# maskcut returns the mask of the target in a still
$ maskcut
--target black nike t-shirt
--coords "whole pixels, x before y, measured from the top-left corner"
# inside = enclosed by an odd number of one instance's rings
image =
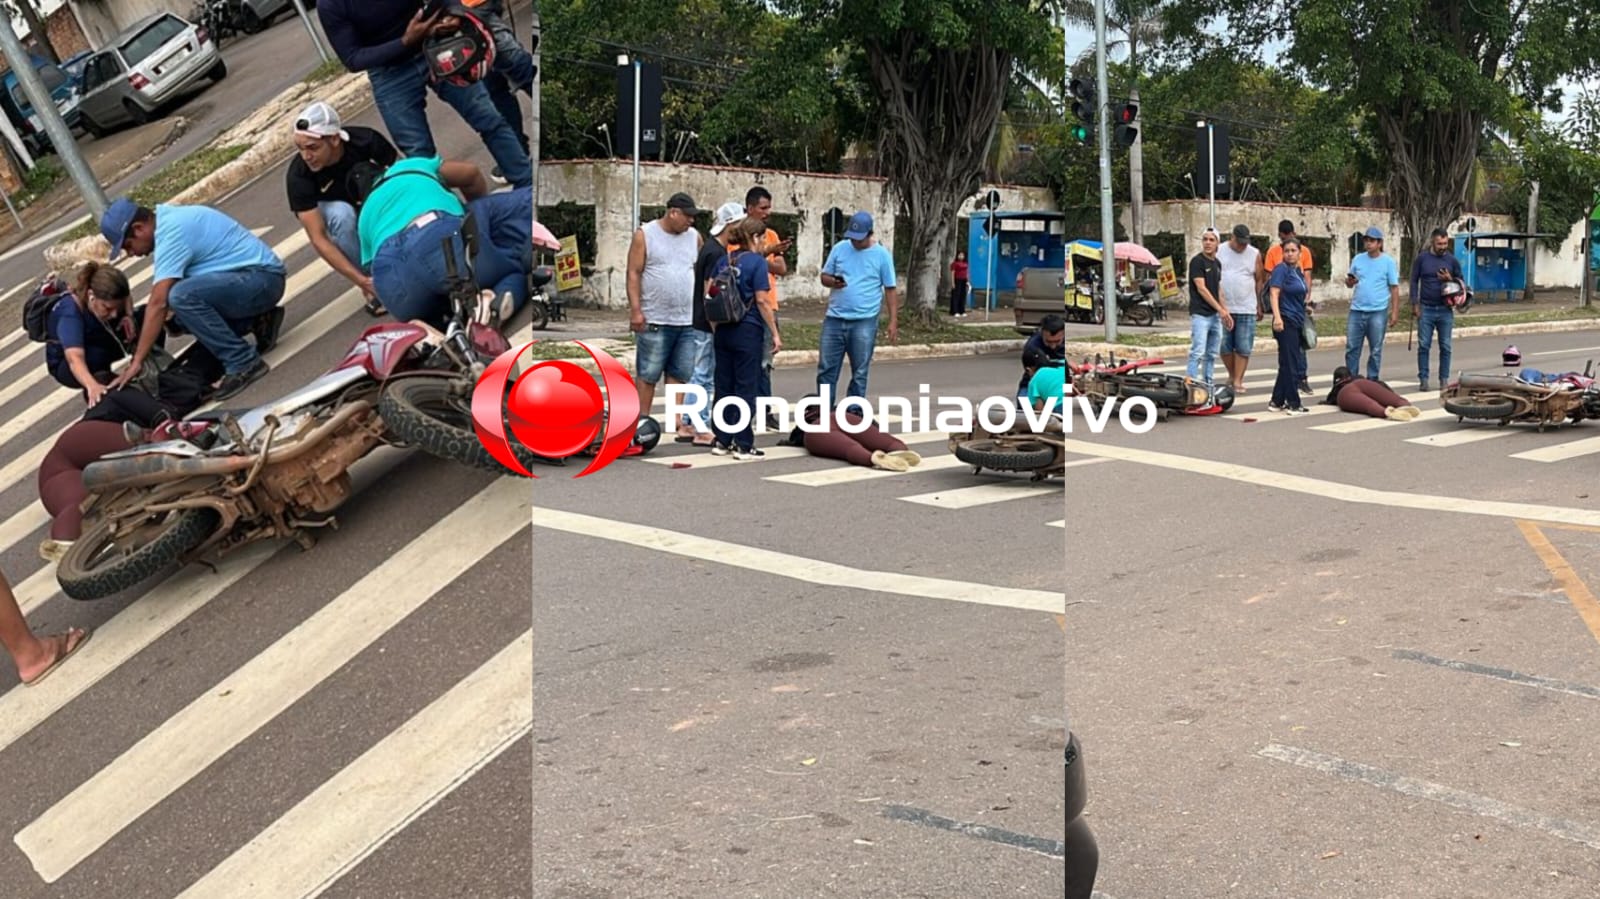
[[[349,126],[344,129],[351,137],[344,144],[344,153],[339,161],[320,171],[312,172],[302,157],[296,156],[287,169],[286,183],[290,209],[296,214],[316,209],[319,202],[341,201],[356,206],[350,188],[348,175],[359,163],[372,163],[383,169],[397,161],[398,154],[394,147],[381,133],[369,128],[358,126]]]
[[[708,333],[712,331],[705,315],[705,284],[711,277],[711,273],[720,259],[728,254],[727,248],[715,238],[708,237],[699,252],[695,268],[694,291],[692,305],[692,325],[695,330]]]

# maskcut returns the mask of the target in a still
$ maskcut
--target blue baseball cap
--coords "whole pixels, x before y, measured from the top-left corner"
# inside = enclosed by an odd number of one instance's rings
[[[1364,236],[1367,238],[1379,240],[1383,240],[1383,234],[1381,230],[1374,226],[1375,227],[1370,227],[1364,232]]]
[[[101,234],[111,246],[109,261],[116,261],[123,252],[122,246],[138,208],[138,204],[126,197],[120,197],[110,205],[102,217],[100,224]]]
[[[845,238],[853,240],[865,239],[872,231],[874,222],[871,215],[864,211],[857,211],[849,221],[848,228],[844,234]]]

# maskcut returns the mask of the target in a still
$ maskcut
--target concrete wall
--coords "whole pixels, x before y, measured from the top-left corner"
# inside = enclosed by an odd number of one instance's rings
[[[1216,203],[1216,223],[1225,240],[1233,225],[1243,223],[1255,234],[1276,239],[1277,223],[1285,218],[1294,222],[1298,236],[1332,240],[1330,274],[1338,282],[1350,263],[1348,235],[1375,225],[1385,232],[1385,252],[1397,258],[1404,275],[1412,260],[1400,258],[1402,226],[1393,210],[1345,207],[1324,207],[1281,204],[1222,202]],[[1143,227],[1146,237],[1163,233],[1180,234],[1185,236],[1185,261],[1200,251],[1199,235],[1210,223],[1210,204],[1206,201],[1170,201],[1146,204]],[[1535,251],[1534,281],[1537,288],[1576,288],[1581,282],[1582,267],[1581,246],[1584,229],[1582,222],[1575,224],[1559,250],[1553,252],[1540,245]],[[1513,216],[1473,214],[1479,232],[1520,230]],[[1464,219],[1444,225],[1453,236],[1461,227]],[[1129,225],[1126,208],[1119,210],[1119,220],[1125,229]]]
[[[70,5],[74,9],[88,39],[95,47],[102,47],[124,28],[147,16],[162,12],[171,12],[188,20],[195,6],[193,0],[71,0]]]
[[[773,194],[773,214],[796,216],[795,234],[778,229],[783,237],[793,239],[798,250],[797,265],[779,283],[780,297],[822,299],[828,293],[817,280],[829,246],[821,224],[828,210],[836,207],[846,216],[863,209],[873,214],[877,240],[893,250],[895,243],[895,198],[883,194],[887,179],[882,178],[647,162],[640,165],[640,207],[661,206],[675,191],[687,192],[702,209],[711,210],[726,202],[742,202],[748,189],[760,183]],[[626,253],[632,233],[632,160],[553,160],[540,163],[538,192],[541,208],[566,202],[595,207],[595,258],[582,260],[588,273],[578,301],[610,308],[626,308]],[[1002,194],[1002,209],[1055,208],[1048,189],[995,186]],[[958,214],[970,214],[974,201],[968,200]]]

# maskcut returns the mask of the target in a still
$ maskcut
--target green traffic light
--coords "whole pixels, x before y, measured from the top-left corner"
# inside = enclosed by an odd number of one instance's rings
[[[1080,142],[1088,142],[1089,132],[1086,126],[1079,125],[1073,128],[1071,133],[1074,139]]]

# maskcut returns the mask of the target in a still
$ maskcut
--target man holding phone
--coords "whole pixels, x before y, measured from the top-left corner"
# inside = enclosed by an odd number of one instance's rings
[[[774,229],[766,229],[765,242],[768,254],[766,258],[769,270],[769,291],[774,308],[774,322],[779,301],[777,279],[788,273],[785,255],[793,240],[782,240]],[[766,188],[756,185],[746,193],[744,209],[745,215],[767,221],[772,211],[772,196]],[[763,355],[758,379],[757,396],[771,396],[771,373],[774,357],[771,333],[763,333]],[[769,426],[775,425],[775,414],[769,422]]]
[[[1383,253],[1383,233],[1376,227],[1369,227],[1363,235],[1366,252],[1353,258],[1345,285],[1354,288],[1347,324],[1345,366],[1352,374],[1360,372],[1359,364],[1363,339],[1369,347],[1367,379],[1379,380],[1383,345],[1387,330],[1397,324],[1399,307],[1398,268],[1396,259]]]
[[[892,345],[898,342],[898,301],[893,257],[888,250],[873,239],[873,218],[868,212],[858,211],[851,218],[844,236],[830,251],[820,276],[821,285],[832,289],[822,325],[817,380],[819,395],[826,387],[829,399],[838,404],[836,385],[845,355],[849,357],[852,375],[846,395],[865,398],[869,367],[875,347],[879,316],[885,299],[889,304],[888,338]]]

